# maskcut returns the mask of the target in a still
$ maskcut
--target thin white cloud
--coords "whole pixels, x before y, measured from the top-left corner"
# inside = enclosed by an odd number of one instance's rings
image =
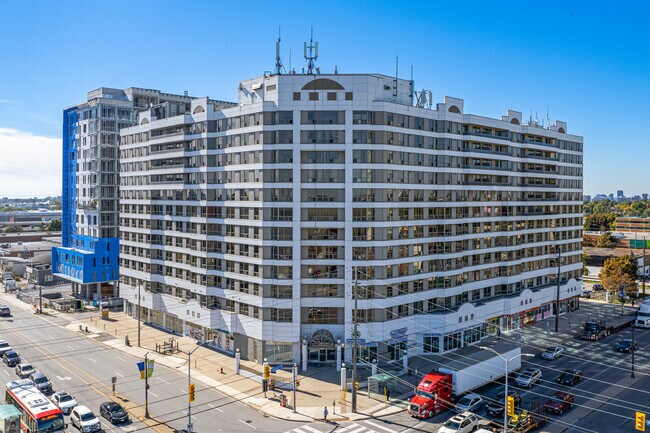
[[[28,132],[7,128],[0,128],[0,197],[31,197],[56,196],[61,194],[62,185],[61,176],[62,154],[62,142],[60,138],[56,138],[34,135]]]

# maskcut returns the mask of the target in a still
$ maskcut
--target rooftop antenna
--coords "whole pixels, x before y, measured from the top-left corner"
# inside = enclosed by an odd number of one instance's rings
[[[279,26],[278,37],[276,44],[276,57],[275,70],[275,74],[279,75],[283,73],[284,68],[281,59],[280,53],[281,35],[281,30]]]
[[[394,97],[397,98],[398,90],[397,92],[398,82],[398,73],[399,59],[397,55],[396,57],[396,72],[394,81],[393,94]]]
[[[313,26],[311,29],[311,33],[309,45],[305,42],[304,45],[304,57],[307,61],[307,75],[315,75],[316,70],[315,66],[315,62],[318,57],[318,42],[313,43]],[[309,55],[307,52],[309,49]]]
[[[549,108],[547,104],[547,129],[550,129],[551,124],[550,123]]]

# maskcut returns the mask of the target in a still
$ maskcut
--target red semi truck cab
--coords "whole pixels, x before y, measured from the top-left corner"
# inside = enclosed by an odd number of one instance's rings
[[[419,418],[430,418],[451,406],[452,392],[452,375],[436,372],[432,372],[424,376],[424,377],[416,388],[415,393],[409,404],[407,412],[412,416]]]

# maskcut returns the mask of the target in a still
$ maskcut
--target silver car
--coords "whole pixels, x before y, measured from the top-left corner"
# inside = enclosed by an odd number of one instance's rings
[[[533,384],[541,382],[542,378],[542,374],[540,369],[534,368],[529,368],[520,373],[516,378],[515,381],[519,386],[523,387],[530,388]]]
[[[484,402],[482,398],[477,394],[472,393],[464,396],[459,400],[454,409],[459,412],[464,412],[466,411],[475,412],[483,406]]]
[[[563,355],[565,351],[563,347],[555,346],[553,346],[548,348],[541,354],[542,358],[549,360],[554,360],[558,358]]]

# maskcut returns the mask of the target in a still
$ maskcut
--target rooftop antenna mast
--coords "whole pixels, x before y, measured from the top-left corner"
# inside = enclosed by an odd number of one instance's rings
[[[304,57],[307,61],[307,75],[316,75],[317,69],[315,66],[315,62],[318,57],[318,42],[314,43],[313,38],[313,26],[311,29],[311,33],[309,45],[305,42],[304,45]],[[308,51],[309,49],[309,55]]]
[[[398,77],[399,63],[399,59],[397,55],[396,58],[396,70],[394,82],[393,95],[396,99],[397,98],[398,90]]]
[[[280,51],[281,38],[280,27],[278,33],[278,38],[276,44],[276,57],[275,70],[275,74],[279,75],[283,73],[284,68],[281,60]]]

